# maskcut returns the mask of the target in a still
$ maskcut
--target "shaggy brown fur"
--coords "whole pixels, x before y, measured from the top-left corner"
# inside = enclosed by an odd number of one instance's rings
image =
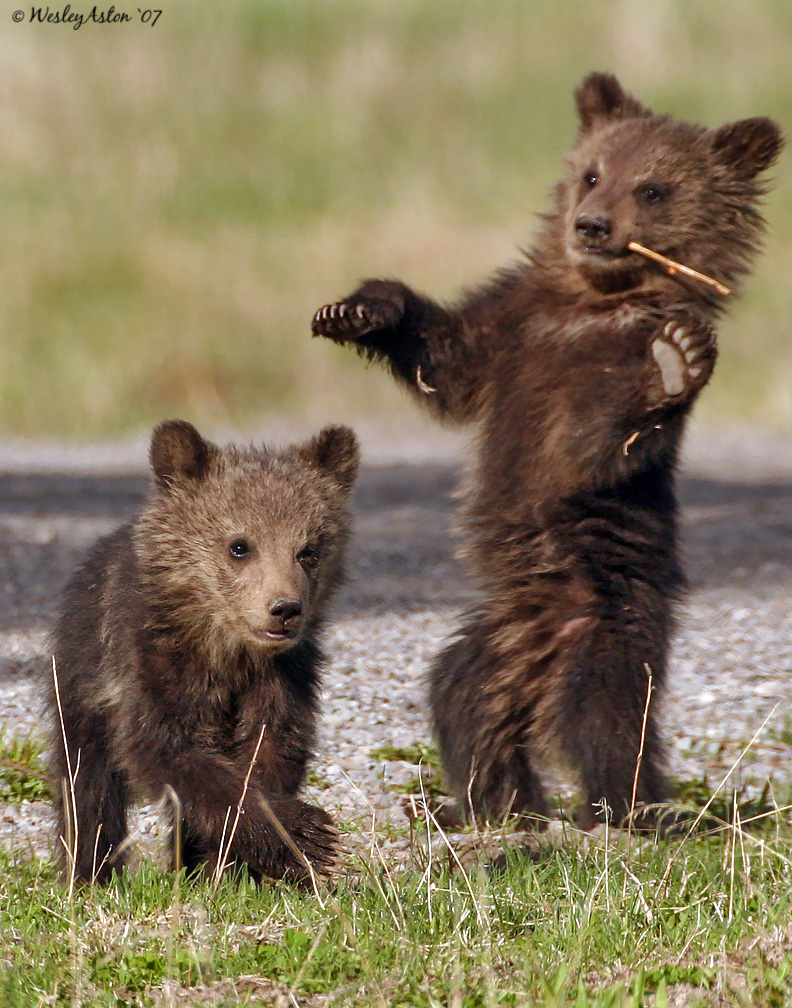
[[[612,75],[592,74],[576,90],[580,132],[532,252],[448,309],[393,280],[368,280],[348,298],[319,310],[312,330],[384,362],[437,416],[454,421],[478,423],[477,460],[466,484],[467,554],[483,596],[431,670],[431,704],[447,777],[459,798],[479,816],[547,812],[536,769],[538,756],[562,756],[580,776],[585,798],[581,821],[588,825],[604,800],[619,821],[629,812],[650,669],[656,689],[663,688],[674,604],[683,582],[678,559],[674,470],[686,416],[712,371],[717,347],[710,324],[723,301],[711,288],[666,271],[627,249],[632,239],[733,286],[746,273],[762,229],[759,174],[772,164],[783,142],[778,127],[767,118],[746,119],[712,131],[655,114],[628,95]],[[650,804],[668,799],[654,700],[650,708],[636,801]]]
[[[246,865],[253,877],[306,878],[306,868],[280,835],[261,800],[262,796],[298,848],[319,872],[332,862],[337,837],[328,814],[296,798],[314,742],[319,672],[323,657],[318,641],[326,600],[341,579],[343,554],[349,532],[347,497],[356,477],[359,455],[355,434],[346,427],[328,427],[307,443],[280,451],[215,447],[184,421],[168,421],[154,429],[150,452],[154,481],[138,519],[100,540],[66,588],[63,612],[55,632],[54,653],[63,717],[62,726],[53,685],[47,703],[52,729],[51,771],[62,839],[73,835],[71,796],[64,807],[62,782],[73,777],[76,818],[75,874],[80,879],[106,881],[125,861],[117,849],[126,835],[126,808],[135,795],[158,799],[169,784],[181,801],[181,862],[189,869],[217,865],[224,833],[227,842],[262,726],[263,737],[227,860]]]

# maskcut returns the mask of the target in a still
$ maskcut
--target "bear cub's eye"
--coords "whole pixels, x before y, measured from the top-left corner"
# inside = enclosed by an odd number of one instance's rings
[[[297,553],[296,558],[298,562],[305,566],[311,567],[318,563],[319,559],[319,551],[317,547],[313,546],[306,546]]]
[[[594,169],[590,169],[584,173],[583,180],[584,184],[589,188],[593,188],[599,182],[599,175]]]
[[[251,547],[246,540],[239,538],[231,542],[229,546],[229,554],[235,559],[239,560],[247,558],[251,551]]]
[[[656,204],[661,202],[667,198],[668,194],[668,190],[662,185],[655,183],[648,183],[640,187],[639,191],[639,195],[642,200],[649,204]]]

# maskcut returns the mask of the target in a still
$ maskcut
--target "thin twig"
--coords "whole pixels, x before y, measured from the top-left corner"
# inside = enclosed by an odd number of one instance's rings
[[[723,284],[709,276],[658,253],[634,241],[627,243],[627,248],[656,262],[666,267],[668,273],[672,276],[678,272],[704,283],[713,288],[721,294],[727,296],[731,294],[731,290]]]

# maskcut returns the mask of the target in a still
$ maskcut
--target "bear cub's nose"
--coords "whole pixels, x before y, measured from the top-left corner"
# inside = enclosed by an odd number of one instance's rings
[[[581,214],[577,219],[575,225],[576,230],[581,237],[595,241],[600,241],[610,236],[612,228],[609,220],[602,217],[597,217],[587,214]]]
[[[269,606],[269,611],[272,616],[281,621],[284,625],[290,620],[302,614],[302,604],[299,599],[285,598],[273,599]]]

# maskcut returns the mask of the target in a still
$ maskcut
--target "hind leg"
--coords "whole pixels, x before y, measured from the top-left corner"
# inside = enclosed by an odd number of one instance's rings
[[[634,826],[653,828],[661,811],[651,808],[641,811],[643,806],[656,806],[668,802],[670,794],[663,770],[664,756],[654,719],[650,714],[643,726],[641,711],[615,710],[599,698],[587,705],[573,731],[568,732],[567,739],[570,748],[574,749],[583,787],[583,804],[577,816],[578,823],[584,830],[608,818],[617,825],[624,822],[632,813]],[[612,729],[604,724],[602,713],[614,722]]]
[[[547,807],[542,786],[532,764],[526,744],[532,711],[524,699],[501,687],[495,695],[488,687],[498,680],[497,655],[488,642],[484,619],[477,613],[459,632],[458,638],[436,657],[430,673],[430,697],[435,733],[438,740],[445,776],[462,809],[476,818],[496,819],[510,813],[547,817]]]
[[[589,647],[569,671],[556,725],[562,746],[580,774],[585,800],[577,821],[587,829],[608,815],[614,823],[621,823],[636,807],[666,803],[669,798],[669,788],[663,771],[664,753],[657,726],[658,689],[661,685],[665,658],[661,652],[650,653],[631,646],[631,635],[628,629],[599,627],[594,633]],[[658,817],[649,810],[633,818],[637,826],[653,827]],[[650,682],[646,667],[653,669],[650,695]]]
[[[127,834],[126,812],[128,801],[126,782],[122,774],[110,768],[102,742],[95,739],[88,744],[70,749],[72,772],[76,771],[72,786],[70,782],[64,758],[60,759],[60,771],[55,780],[55,803],[58,822],[58,835],[59,853],[66,872],[83,881],[105,883],[109,880],[113,871],[121,872],[124,860],[123,855],[114,856]]]

